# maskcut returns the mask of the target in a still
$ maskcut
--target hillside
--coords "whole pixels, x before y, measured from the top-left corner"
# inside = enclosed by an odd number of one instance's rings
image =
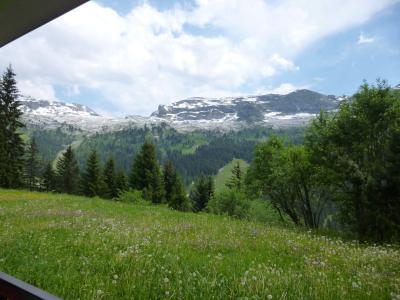
[[[233,160],[219,170],[217,174],[214,176],[215,190],[217,193],[227,189],[226,184],[229,180],[232,174],[232,169],[238,162],[240,167],[244,174],[248,167],[248,163],[245,161],[241,159],[233,159]]]
[[[146,139],[151,139],[157,146],[159,159],[162,164],[167,160],[171,160],[188,183],[201,174],[210,175],[215,175],[219,169],[236,157],[249,161],[252,159],[253,148],[256,143],[267,138],[272,134],[283,136],[289,136],[294,143],[302,143],[304,127],[295,127],[280,129],[274,129],[262,127],[249,128],[230,132],[208,131],[180,132],[169,126],[148,126],[140,129],[135,127],[114,132],[103,132],[90,135],[86,135],[81,132],[72,132],[61,129],[44,129],[36,126],[26,129],[26,134],[36,139],[43,162],[53,161],[59,152],[72,143],[82,168],[91,150],[96,149],[103,164],[111,154],[115,157],[117,168],[129,172],[132,165],[133,159]]]
[[[35,193],[0,189],[0,270],[12,275],[66,299],[240,299],[374,299],[396,299],[400,293],[398,283],[400,279],[400,252],[393,247],[363,246],[305,232],[264,224],[241,221],[205,214],[182,213],[171,211],[164,207],[136,205],[66,195]]]

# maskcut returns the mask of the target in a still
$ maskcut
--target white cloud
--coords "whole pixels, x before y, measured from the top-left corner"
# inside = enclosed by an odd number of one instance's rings
[[[363,44],[372,43],[376,40],[374,39],[376,38],[370,37],[365,36],[362,32],[359,36],[358,41],[357,43],[359,44]]]
[[[19,80],[18,83],[18,89],[23,92],[24,95],[28,95],[35,98],[39,99],[43,99],[51,101],[56,101],[58,100],[55,94],[56,94],[54,89],[51,84],[49,84],[41,82],[33,82],[29,80]]]
[[[274,94],[278,94],[285,95],[297,90],[302,89],[307,89],[311,87],[307,85],[297,86],[290,83],[283,83],[278,86],[274,88],[262,88],[257,90],[255,94],[259,95],[266,94],[270,94],[270,93]]]
[[[244,90],[242,86],[253,86],[254,93],[260,89],[269,78],[283,72],[295,72],[300,68],[295,63],[296,55],[312,43],[328,35],[365,22],[377,12],[397,1],[387,0],[376,1],[372,0],[286,0],[269,2],[261,0],[198,0],[193,7],[177,7],[162,12],[145,3],[134,8],[126,15],[120,15],[115,11],[92,1],[63,16],[10,44],[0,49],[0,67],[5,68],[11,61],[18,75],[19,85],[22,92],[40,98],[56,100],[55,87],[62,87],[67,95],[78,95],[82,89],[93,89],[105,99],[119,112],[147,114],[154,110],[158,104],[165,104],[185,97],[196,96],[227,96],[253,92]],[[185,24],[214,31],[213,35],[197,35],[185,29]],[[281,91],[289,90],[289,84],[281,84]]]

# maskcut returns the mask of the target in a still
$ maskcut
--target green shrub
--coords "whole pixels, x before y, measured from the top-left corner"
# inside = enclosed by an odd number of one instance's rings
[[[249,214],[250,202],[244,194],[240,192],[232,190],[225,190],[218,194],[209,201],[207,208],[209,212],[220,215],[225,214],[230,216],[239,218],[243,219],[248,218]]]
[[[145,203],[145,200],[143,199],[142,192],[137,190],[128,190],[130,191],[126,191],[122,192],[116,200],[119,201],[127,203],[131,203],[140,204]]]

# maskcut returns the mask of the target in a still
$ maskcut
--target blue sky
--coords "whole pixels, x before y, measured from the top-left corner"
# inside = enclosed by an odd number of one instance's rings
[[[156,109],[159,104],[166,104],[188,97],[197,96],[214,97],[271,93],[286,93],[301,88],[307,88],[326,94],[349,95],[355,92],[364,79],[372,83],[378,77],[386,79],[393,85],[400,83],[400,0],[227,0],[96,0],[88,3],[0,49],[0,69],[12,63],[18,76],[19,87],[22,93],[38,98],[86,104],[103,114],[114,115],[138,114],[147,115]]]

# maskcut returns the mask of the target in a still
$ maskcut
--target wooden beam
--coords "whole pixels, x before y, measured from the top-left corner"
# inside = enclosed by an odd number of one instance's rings
[[[71,10],[88,1],[89,0],[10,0],[0,0],[0,48],[7,44],[25,34],[45,24]]]

